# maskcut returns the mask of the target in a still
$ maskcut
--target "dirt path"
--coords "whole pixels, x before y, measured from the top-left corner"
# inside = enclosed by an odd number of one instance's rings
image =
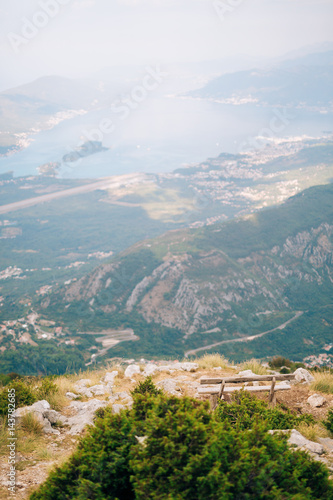
[[[221,345],[230,343],[251,341],[273,332],[277,330],[281,330],[285,328],[289,324],[301,316],[305,312],[301,311],[298,311],[293,318],[292,318],[275,328],[261,333],[260,334],[234,339],[226,340],[219,342],[206,346],[192,350],[187,351],[185,354],[186,359],[190,355],[194,355],[198,352],[208,350]]]

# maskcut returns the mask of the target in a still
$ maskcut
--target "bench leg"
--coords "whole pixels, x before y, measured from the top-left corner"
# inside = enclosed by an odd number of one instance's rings
[[[227,403],[231,403],[232,399],[231,398],[231,394],[226,394],[224,393],[223,397],[222,395],[223,401],[225,401]]]
[[[269,402],[272,406],[275,406],[276,400],[274,389],[275,389],[276,379],[277,378],[273,377],[271,387],[270,389]]]
[[[218,399],[220,399],[221,400],[223,396],[223,392],[225,387],[225,381],[223,380],[220,387],[219,395]]]
[[[216,394],[212,394],[214,395],[210,395],[210,402],[211,410],[213,411],[217,407],[218,395]]]
[[[269,403],[271,407],[275,407],[277,402],[276,397],[276,393],[274,393],[272,401],[269,402],[271,403]]]

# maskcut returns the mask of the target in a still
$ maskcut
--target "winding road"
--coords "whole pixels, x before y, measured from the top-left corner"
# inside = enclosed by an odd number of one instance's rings
[[[260,334],[234,339],[226,340],[209,345],[185,352],[185,356],[186,358],[191,355],[195,355],[196,353],[201,351],[205,351],[224,344],[240,342],[244,342],[251,341],[264,336],[277,330],[281,330],[285,328],[289,324],[305,313],[302,311],[298,311],[293,318],[292,318],[275,328],[261,333]]]

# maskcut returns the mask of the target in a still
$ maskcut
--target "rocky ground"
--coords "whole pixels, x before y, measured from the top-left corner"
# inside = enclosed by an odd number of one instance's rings
[[[116,366],[109,370],[90,372],[74,377],[63,386],[64,377],[58,379],[66,400],[60,411],[52,410],[47,400],[40,401],[27,408],[21,408],[16,411],[17,437],[16,467],[17,471],[16,499],[26,499],[33,490],[45,480],[50,470],[65,461],[74,450],[80,437],[85,431],[85,427],[93,422],[95,412],[99,408],[111,406],[115,413],[132,406],[132,398],[130,392],[140,380],[151,374],[155,383],[167,393],[179,396],[185,395],[203,399],[208,396],[198,395],[201,377],[232,376],[240,372],[233,366],[224,366],[210,367],[193,363],[181,363],[173,362],[162,364],[149,363],[137,364],[130,364],[126,367]],[[333,407],[333,395],[315,393],[310,388],[305,369],[299,376],[295,384],[291,382],[290,390],[277,392],[277,402],[299,413],[311,413],[318,422],[326,416],[329,409]],[[309,452],[317,460],[324,461],[333,472],[333,439],[319,428],[313,430],[311,435],[304,436],[295,430],[291,434],[290,443]],[[33,413],[43,427],[43,433],[39,436],[33,436],[19,432],[19,428],[21,416],[28,412]],[[8,477],[8,455],[4,444],[0,458],[0,499],[8,499],[7,483]],[[267,393],[261,393],[260,398],[267,399]],[[240,373],[240,375],[249,375],[249,371]]]

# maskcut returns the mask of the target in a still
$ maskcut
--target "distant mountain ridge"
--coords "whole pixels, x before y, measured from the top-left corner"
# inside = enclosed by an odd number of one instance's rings
[[[77,80],[55,76],[46,76],[24,85],[4,91],[0,93],[0,124],[3,131],[0,137],[0,154],[4,154],[22,147],[33,133],[50,128],[58,122],[76,115],[85,113],[101,95],[100,91]]]
[[[134,349],[143,354],[148,352],[159,356],[163,350],[161,343],[173,342],[165,337],[156,341],[159,335],[157,325],[178,333],[175,347],[178,351],[207,346],[217,342],[239,338],[273,329],[298,314],[316,313],[324,307],[327,314],[331,312],[333,272],[333,184],[309,189],[295,196],[279,207],[268,209],[247,217],[194,230],[179,230],[167,233],[163,236],[137,244],[113,260],[48,298],[44,305],[44,313],[50,314],[55,311],[66,321],[71,317],[71,327],[83,331],[105,327],[130,326],[146,324],[146,337],[131,345],[125,343],[112,349],[112,353],[132,354]],[[310,336],[311,347],[302,341],[294,355],[300,357],[319,352],[331,337],[330,325],[317,339],[315,330]],[[285,339],[287,348],[291,348],[299,334],[295,320],[295,338],[291,336]],[[77,310],[86,312],[78,317]],[[308,339],[308,333],[304,331],[304,339]]]
[[[191,97],[224,101],[229,101],[236,104],[242,102],[255,102],[272,106],[289,106],[314,107],[331,106],[333,101],[332,89],[333,85],[333,50],[321,53],[311,54],[294,59],[287,60],[272,68],[260,69],[255,69],[233,73],[225,74],[209,82],[204,88],[188,93]]]

